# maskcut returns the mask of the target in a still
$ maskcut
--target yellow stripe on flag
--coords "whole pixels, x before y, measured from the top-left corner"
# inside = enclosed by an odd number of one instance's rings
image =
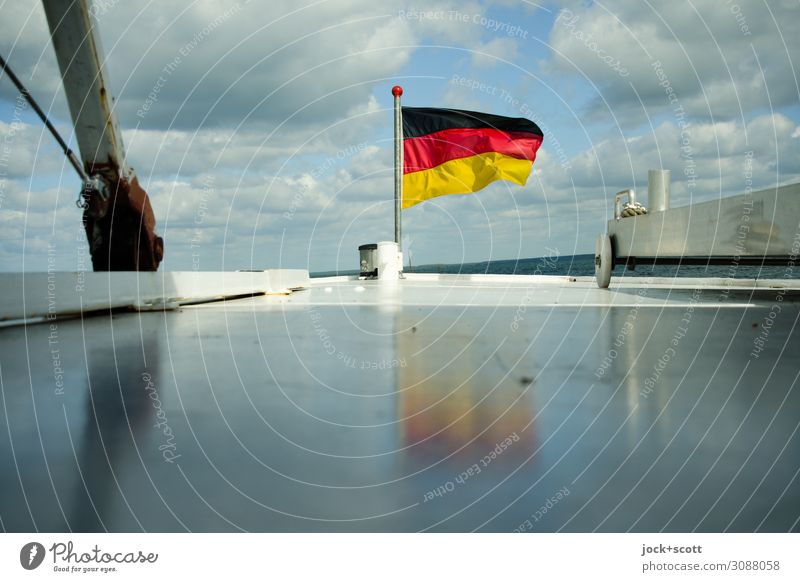
[[[449,161],[427,170],[403,174],[403,193],[402,208],[405,209],[431,198],[451,194],[464,194],[476,192],[496,180],[506,180],[525,186],[533,161],[511,157],[497,152],[489,152]]]

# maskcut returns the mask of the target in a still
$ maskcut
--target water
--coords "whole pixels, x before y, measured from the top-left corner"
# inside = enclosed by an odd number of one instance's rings
[[[466,274],[509,274],[530,275],[534,274],[574,276],[594,276],[594,254],[581,254],[556,257],[544,257],[502,260],[455,264],[434,264],[406,267],[404,272],[417,273]],[[787,266],[765,267],[720,265],[701,266],[693,265],[665,265],[639,266],[633,272],[618,264],[612,272],[612,276],[640,277],[730,277],[745,279],[782,279],[797,276]],[[340,275],[358,275],[358,270],[312,272],[310,277],[320,277]]]

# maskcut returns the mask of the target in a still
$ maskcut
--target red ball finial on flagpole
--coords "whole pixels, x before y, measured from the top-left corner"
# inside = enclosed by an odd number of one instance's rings
[[[400,97],[403,93],[403,89],[401,86],[397,85],[393,87],[391,92],[394,97]]]

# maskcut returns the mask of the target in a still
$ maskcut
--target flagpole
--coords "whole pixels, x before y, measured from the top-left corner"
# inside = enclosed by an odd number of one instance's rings
[[[398,246],[398,250],[402,251],[401,240],[401,212],[402,208],[403,156],[402,112],[400,102],[400,98],[403,93],[403,88],[399,85],[392,87],[392,94],[394,97],[394,179],[395,217],[395,241]]]

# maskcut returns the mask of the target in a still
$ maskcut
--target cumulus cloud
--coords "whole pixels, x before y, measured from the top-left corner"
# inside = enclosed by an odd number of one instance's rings
[[[596,119],[608,119],[611,111],[626,126],[640,124],[646,117],[671,110],[676,103],[671,103],[664,89],[668,83],[680,104],[690,115],[716,119],[742,118],[754,108],[776,108],[795,104],[800,96],[797,84],[786,77],[796,70],[800,39],[787,28],[798,16],[796,3],[787,2],[756,4],[707,0],[656,4],[627,0],[618,1],[586,5],[577,3],[561,10],[550,34],[553,57],[543,64],[550,73],[575,75],[590,84],[592,94],[586,101],[586,110]],[[664,78],[656,74],[657,64],[663,69]]]
[[[517,56],[518,46],[518,42],[516,39],[504,37],[493,39],[479,46],[475,51],[472,58],[474,65],[478,67],[487,67],[495,65],[503,61],[512,61]]]
[[[61,151],[46,128],[42,124],[34,125],[20,119],[14,120],[12,114],[12,120],[8,123],[0,120],[0,158],[3,162],[2,167],[2,177],[14,179],[29,179],[35,173],[51,173],[63,171],[73,172],[72,168],[61,154]],[[68,136],[71,130],[62,126],[61,131]]]
[[[404,221],[415,263],[439,263],[535,256],[547,245],[563,253],[586,252],[609,216],[614,192],[626,188],[646,189],[647,169],[663,168],[672,170],[672,199],[675,206],[742,192],[744,188],[745,158],[751,151],[756,188],[800,179],[797,125],[785,115],[764,115],[742,125],[733,121],[691,125],[691,158],[681,155],[681,130],[674,122],[664,122],[648,133],[632,137],[617,136],[604,139],[563,161],[545,148],[541,150],[527,188],[500,182],[474,195],[442,197],[404,212]],[[161,232],[169,247],[165,268],[186,269],[193,265],[206,270],[279,266],[352,269],[357,245],[383,239],[391,232],[392,210],[391,152],[387,144],[372,144],[344,155],[320,158],[319,172],[286,170],[272,175],[228,175],[217,173],[200,173],[190,179],[153,179],[144,183],[152,197]],[[9,200],[19,210],[5,214],[10,233],[19,241],[23,228],[49,236],[53,229],[54,209],[39,207],[36,212],[25,206],[27,200],[52,201],[59,193],[53,190],[31,193],[18,190]],[[65,203],[58,212],[70,214],[77,225],[77,213]],[[696,174],[692,187],[684,171],[691,166]]]
[[[571,170],[568,174],[556,166],[553,171],[557,186],[565,187],[569,184],[584,188],[603,188],[608,196],[621,189],[638,184],[646,185],[647,169],[660,168],[671,170],[678,201],[686,204],[722,194],[735,194],[743,190],[744,157],[752,153],[757,186],[765,187],[771,184],[795,180],[800,176],[798,139],[791,137],[797,125],[783,114],[768,114],[754,118],[745,125],[738,122],[692,123],[682,128],[674,122],[664,122],[649,133],[633,137],[616,137],[600,141],[591,149],[578,154],[570,162]],[[689,177],[695,177],[696,186],[688,187]]]
[[[561,12],[531,2],[412,0],[399,8],[364,0],[247,2],[226,5],[204,0],[191,3],[118,2],[96,11],[129,163],[150,195],[167,249],[164,268],[210,270],[285,266],[323,270],[355,267],[357,245],[391,238],[393,204],[391,110],[375,95],[406,73],[433,104],[535,118],[546,138],[526,188],[498,182],[475,195],[442,197],[404,212],[406,249],[417,264],[540,256],[547,245],[563,254],[592,251],[595,234],[603,230],[615,191],[628,187],[645,188],[648,168],[672,169],[675,205],[741,192],[744,158],[751,151],[756,187],[800,180],[800,129],[796,120],[797,87],[792,74],[798,41],[784,29],[791,16],[789,3],[771,3],[759,11],[742,2],[738,17],[729,3],[705,1],[654,6],[632,1],[601,3],[567,2]],[[6,114],[0,121],[0,154],[0,269],[45,269],[49,243],[58,247],[60,269],[76,270],[87,252],[74,199],[79,185],[71,169],[29,111],[14,121],[15,93],[0,78],[0,104]],[[68,114],[41,5],[18,3],[5,7],[0,26],[0,49],[69,137]],[[673,102],[653,63],[658,62],[677,103]],[[453,82],[455,76],[477,86]]]

